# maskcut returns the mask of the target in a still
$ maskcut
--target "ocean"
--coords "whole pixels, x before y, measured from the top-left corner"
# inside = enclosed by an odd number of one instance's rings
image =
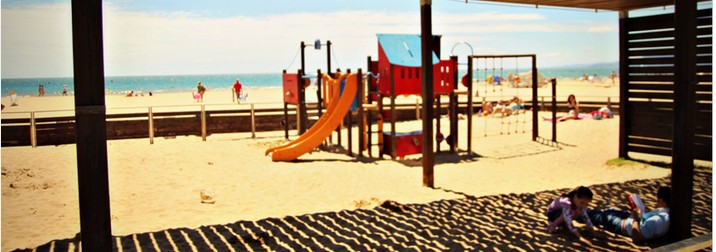
[[[145,76],[105,76],[105,83],[106,94],[123,94],[130,91],[148,93],[148,92],[157,93],[189,92],[196,90],[197,81],[201,81],[209,91],[213,89],[230,89],[237,77],[245,88],[280,88],[282,81],[282,73],[278,73],[250,74],[222,74],[200,75],[167,75]],[[73,77],[60,77],[58,78],[2,78],[0,84],[2,95],[7,95],[9,90],[15,90],[19,96],[38,96],[38,85],[44,85],[46,95],[62,95],[63,86],[67,84],[70,95],[74,93]],[[539,73],[546,77],[571,78],[579,78],[585,74],[598,76],[604,78],[610,75],[614,68],[540,68]],[[479,73],[475,78],[482,78],[483,73]],[[530,69],[519,69],[519,72],[526,72]],[[460,71],[460,77],[465,72]],[[508,75],[507,71],[503,75]]]

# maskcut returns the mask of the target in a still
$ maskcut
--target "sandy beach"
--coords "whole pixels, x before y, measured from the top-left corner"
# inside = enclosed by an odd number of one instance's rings
[[[200,136],[183,136],[156,139],[153,145],[146,139],[113,140],[107,142],[113,236],[119,236],[177,228],[197,228],[201,226],[317,213],[374,208],[388,201],[404,204],[428,204],[432,202],[495,195],[528,193],[590,185],[649,179],[661,179],[671,174],[669,169],[643,164],[623,166],[609,166],[605,162],[618,156],[619,118],[558,122],[558,145],[531,142],[529,112],[503,119],[498,117],[474,117],[473,155],[467,154],[465,120],[460,121],[460,153],[437,153],[435,169],[435,189],[423,187],[420,155],[408,156],[404,161],[363,157],[355,158],[333,151],[318,150],[303,156],[297,162],[274,162],[263,154],[265,149],[285,142],[282,132],[259,132],[254,140],[249,133],[213,134],[203,141]],[[2,147],[2,251],[36,247],[52,240],[74,237],[79,231],[76,145],[70,144],[57,146],[23,147]],[[201,104],[214,107],[231,106],[249,106],[232,104],[231,94],[228,88],[208,90],[203,103],[194,102],[189,93],[156,94],[152,96],[128,97],[113,95],[106,97],[108,113],[119,113],[133,109],[145,109],[149,106],[180,109]],[[58,113],[72,113],[73,97],[52,96],[48,97],[19,97],[17,106],[9,106],[9,97],[2,97],[4,119],[24,115],[33,111],[61,110],[64,112],[42,112],[48,116]],[[618,102],[618,86],[611,86],[609,82],[591,83],[561,79],[556,95],[564,100],[568,94],[575,94],[579,100]],[[278,106],[281,102],[281,89],[248,89],[249,99],[256,106]],[[492,89],[478,86],[481,97],[486,89],[489,97],[529,97],[530,89]],[[398,128],[405,131],[420,129],[422,121],[398,123]],[[551,122],[540,121],[540,136],[549,138]],[[214,196],[215,204],[201,204],[200,197],[202,190]],[[646,160],[669,161],[669,157],[637,156]],[[415,103],[415,97],[402,97],[400,102]],[[551,89],[540,88],[539,95],[550,95]],[[443,118],[442,131],[447,132],[447,119]]]

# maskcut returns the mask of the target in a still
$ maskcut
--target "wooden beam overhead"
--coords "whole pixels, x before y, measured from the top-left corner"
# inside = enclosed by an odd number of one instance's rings
[[[589,9],[596,10],[625,11],[647,8],[666,6],[673,5],[675,1],[671,0],[637,0],[639,1],[631,0],[599,0],[595,1],[587,0],[474,0],[471,2],[491,2],[513,4],[520,4],[536,6],[547,6],[569,8]]]

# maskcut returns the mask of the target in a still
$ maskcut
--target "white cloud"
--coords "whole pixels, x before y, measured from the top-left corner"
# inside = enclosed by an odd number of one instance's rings
[[[301,40],[311,44],[315,39],[332,40],[334,57],[333,67],[350,68],[365,67],[366,56],[377,56],[376,33],[420,33],[420,12],[356,11],[342,11],[327,13],[296,13],[281,15],[252,17],[206,18],[186,12],[129,12],[111,5],[104,5],[104,32],[105,70],[107,75],[125,75],[277,72],[288,66],[298,49]],[[15,9],[2,8],[2,76],[71,76],[71,15],[68,3]],[[532,37],[519,38],[522,33],[539,33],[548,34],[571,32],[613,32],[613,27],[601,25],[590,26],[553,23],[540,14],[510,14],[494,12],[469,14],[433,13],[433,33],[443,35],[443,55],[447,56],[452,45],[461,40],[470,42],[477,53],[500,51],[505,53],[534,52],[541,44]],[[317,52],[308,46],[306,53],[307,69],[325,68],[326,61],[325,50]],[[297,58],[289,71],[294,71],[300,64]]]

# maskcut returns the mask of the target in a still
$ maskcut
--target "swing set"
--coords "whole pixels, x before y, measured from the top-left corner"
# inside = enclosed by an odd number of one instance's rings
[[[525,134],[527,121],[525,111],[528,106],[532,111],[532,140],[535,141],[539,137],[538,122],[538,81],[536,63],[537,58],[535,54],[517,54],[513,55],[469,55],[467,61],[468,67],[467,80],[474,80],[474,76],[479,78],[478,83],[484,79],[483,110],[488,102],[486,97],[491,93],[499,93],[500,100],[490,114],[494,115],[498,110],[502,114],[500,126],[500,134],[516,134],[520,132],[519,127],[521,122],[521,131]],[[532,93],[531,106],[525,105],[519,97],[519,87],[524,85],[519,73],[519,60],[524,58],[531,59],[531,81]],[[504,100],[505,70],[504,59],[515,59],[515,69],[514,74],[510,72],[507,80],[510,85],[515,88],[515,93],[513,98],[509,100]],[[470,81],[467,92],[472,93],[472,81]],[[487,120],[485,120],[484,136],[487,136]],[[512,115],[509,119],[506,115]]]

